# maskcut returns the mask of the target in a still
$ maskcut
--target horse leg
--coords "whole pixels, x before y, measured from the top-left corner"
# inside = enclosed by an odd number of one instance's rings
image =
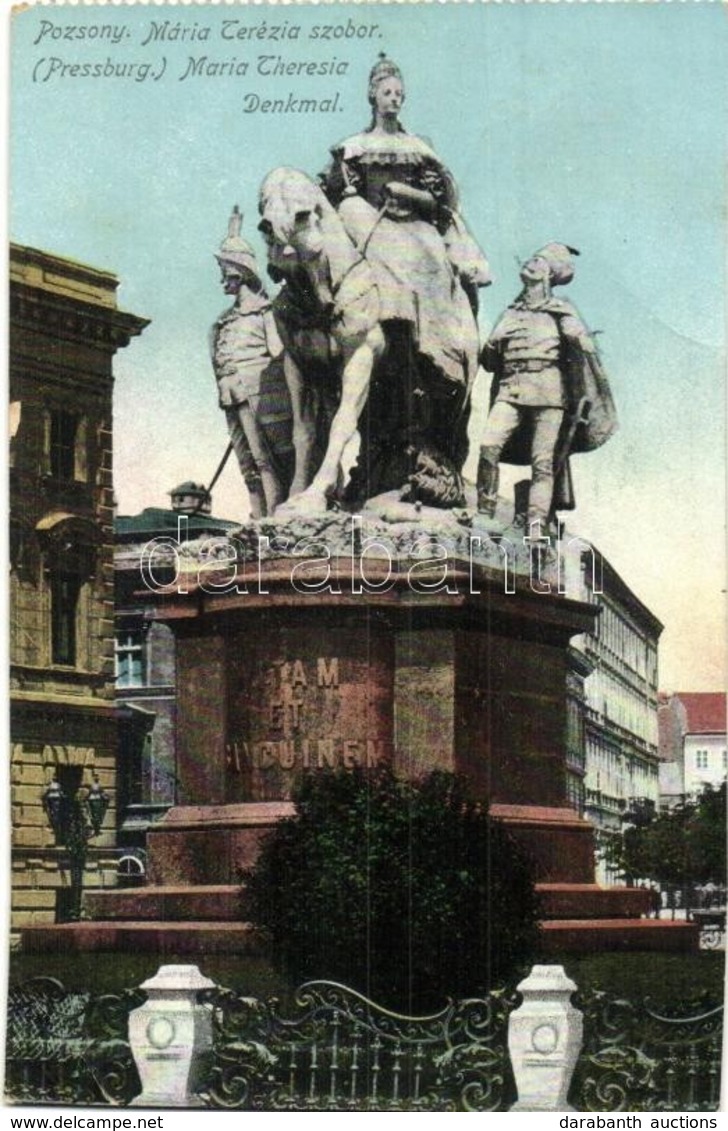
[[[313,472],[312,465],[316,438],[315,431],[316,425],[312,391],[306,382],[297,363],[287,350],[284,354],[284,373],[289,392],[292,411],[292,439],[295,455],[295,470],[289,494],[289,498],[301,493],[311,482]]]
[[[381,329],[378,325],[369,330],[363,342],[354,348],[342,343],[343,370],[340,401],[331,421],[325,456],[312,482],[301,492],[291,496],[277,511],[278,515],[317,513],[327,510],[329,496],[335,491],[338,480],[342,457],[347,444],[355,434],[359,418],[366,402],[374,363],[382,354],[384,347],[384,337]],[[296,447],[296,417],[294,408],[294,447]]]
[[[326,498],[336,487],[345,448],[356,432],[359,419],[367,400],[373,366],[384,350],[384,338],[381,327],[377,325],[368,332],[364,341],[353,349],[344,346],[342,350],[344,361],[340,402],[331,423],[326,453],[309,489],[312,502]]]

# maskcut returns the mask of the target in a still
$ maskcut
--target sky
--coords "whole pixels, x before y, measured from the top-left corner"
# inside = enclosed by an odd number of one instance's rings
[[[120,514],[168,504],[167,491],[186,478],[209,483],[228,441],[207,351],[209,327],[225,306],[215,257],[234,203],[244,211],[243,232],[265,259],[256,228],[258,186],[269,169],[284,163],[315,174],[325,166],[331,145],[368,125],[367,76],[380,50],[396,60],[405,78],[404,126],[428,139],[458,182],[464,219],[489,257],[496,282],[480,295],[482,337],[519,289],[517,263],[551,239],[579,248],[575,280],[560,293],[574,302],[597,336],[620,416],[620,431],[603,449],[573,459],[577,500],[570,527],[593,542],[665,626],[660,649],[661,687],[685,691],[724,687],[725,482],[725,180],[727,11],[721,3],[386,5],[40,6],[16,12],[12,24],[10,236],[13,240],[111,270],[120,278],[120,307],[152,320],[142,336],[117,355],[114,411],[115,481]],[[246,112],[252,97],[330,99],[339,93],[336,112],[301,115]],[[242,520],[247,510],[242,482],[232,459],[213,494],[218,516]],[[472,476],[487,405],[488,378],[482,373],[476,382],[468,470]],[[284,63],[324,63],[345,73],[302,78],[260,75],[280,57]],[[221,74],[184,77],[190,59],[220,66]],[[103,75],[118,65],[132,77]],[[85,63],[103,72],[84,77]]]

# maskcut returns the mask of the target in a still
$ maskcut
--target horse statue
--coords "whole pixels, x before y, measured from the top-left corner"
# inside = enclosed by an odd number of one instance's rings
[[[461,470],[466,455],[470,389],[477,365],[477,331],[473,322],[473,346],[465,360],[461,333],[454,334],[446,368],[421,349],[410,319],[389,314],[386,270],[376,252],[385,242],[392,257],[392,241],[404,242],[405,228],[381,212],[362,231],[366,203],[353,200],[337,212],[319,186],[300,170],[280,166],[266,177],[260,190],[260,230],[266,242],[271,278],[284,284],[272,304],[284,348],[284,369],[292,404],[295,471],[289,498],[276,513],[302,513],[325,510],[342,477],[342,458],[358,427],[362,444],[345,499],[358,505],[364,498],[398,487],[403,499],[444,507],[463,504]],[[456,290],[444,251],[441,263],[428,254],[427,279],[444,277],[448,295]],[[417,309],[417,292],[413,291],[412,308]]]
[[[260,196],[260,230],[267,244],[270,277],[285,284],[272,303],[284,347],[284,371],[291,398],[295,471],[286,511],[324,510],[338,483],[344,451],[356,433],[358,421],[367,398],[374,362],[383,354],[385,342],[379,319],[379,298],[374,276],[367,262],[357,253],[337,214],[320,189],[303,172],[285,167],[274,169],[263,181]]]

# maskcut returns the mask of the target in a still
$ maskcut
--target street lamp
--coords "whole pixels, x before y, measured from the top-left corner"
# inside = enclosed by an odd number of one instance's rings
[[[54,777],[52,781],[42,795],[42,804],[50,825],[58,843],[62,843],[63,829],[63,811],[65,796],[57,779]]]
[[[55,776],[42,795],[42,804],[58,846],[66,848],[71,881],[70,921],[80,920],[83,879],[89,840],[100,833],[104,818],[111,800],[101,787],[95,774],[85,797],[80,799],[76,787],[65,793]]]
[[[87,795],[86,802],[93,832],[93,835],[99,835],[107,811],[110,803],[110,799],[100,786],[98,778],[95,774]]]

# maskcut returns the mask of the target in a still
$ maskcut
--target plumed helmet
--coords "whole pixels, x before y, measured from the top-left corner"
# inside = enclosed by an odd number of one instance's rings
[[[243,216],[236,204],[229,219],[227,236],[220,245],[220,250],[216,257],[221,266],[229,265],[250,272],[256,279],[260,278],[253,248],[240,234]]]
[[[400,68],[382,52],[379,56],[369,75],[368,96],[370,103],[374,102],[376,89],[380,82],[387,78],[394,77],[398,79],[403,83],[403,77]]]
[[[533,254],[532,258],[542,258],[547,262],[550,270],[550,281],[552,285],[563,285],[569,283],[573,278],[575,269],[572,256],[579,256],[578,250],[562,243],[550,242]]]

